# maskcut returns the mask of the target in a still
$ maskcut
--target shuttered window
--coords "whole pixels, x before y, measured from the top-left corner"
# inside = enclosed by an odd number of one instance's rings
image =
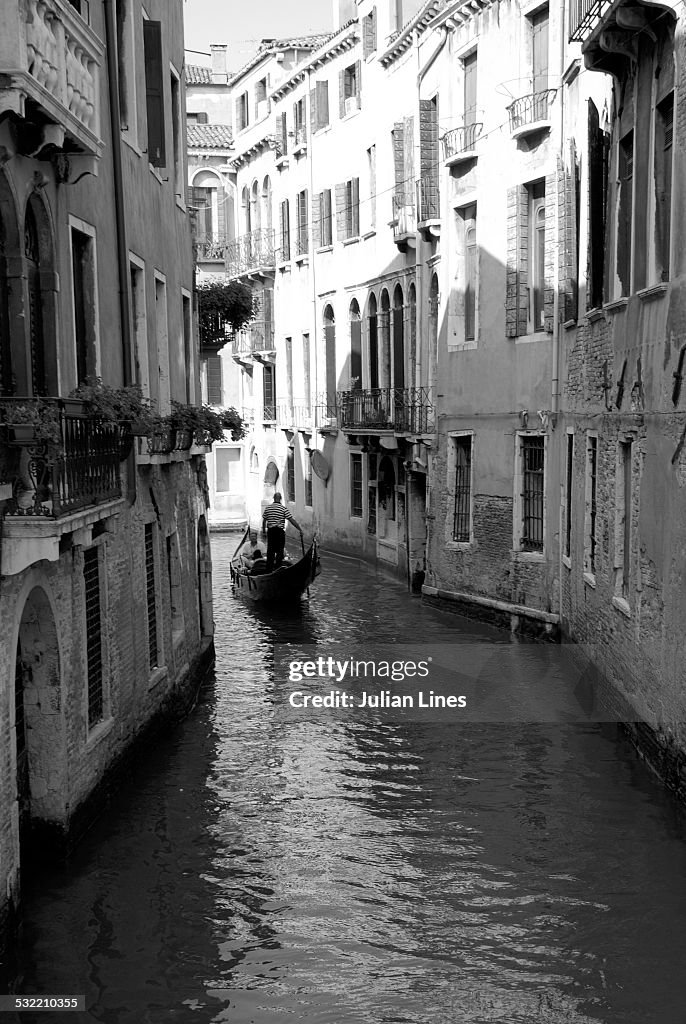
[[[101,618],[100,572],[98,547],[84,550],[85,619],[88,701],[88,725],[90,729],[104,718],[104,696]]]
[[[308,215],[308,193],[306,189],[297,194],[297,255],[305,255],[309,250]]]
[[[146,590],[147,623],[148,629],[148,646],[149,668],[151,672],[158,666],[159,658],[157,631],[157,613],[156,580],[154,545],[154,524],[149,523],[144,526]]]
[[[144,20],[144,55],[145,67],[148,156],[149,163],[157,167],[166,167],[164,99],[161,25],[159,21]]]
[[[363,514],[363,488],[362,465],[362,454],[351,454],[350,459],[351,511],[350,510],[351,517],[361,518]]]
[[[291,259],[290,244],[290,224],[289,201],[285,200],[281,202],[280,213],[280,227],[281,249],[280,262],[285,262]]]
[[[207,400],[209,405],[218,406],[222,406],[222,364],[220,355],[208,356],[206,360]]]

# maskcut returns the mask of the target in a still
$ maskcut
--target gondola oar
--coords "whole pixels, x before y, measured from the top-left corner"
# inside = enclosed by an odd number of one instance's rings
[[[244,544],[247,536],[249,539],[250,533],[250,523],[248,523],[246,530],[242,536],[241,540],[232,557],[232,561],[237,557],[238,552]]]
[[[305,550],[304,539],[302,531],[300,533],[301,545],[303,557],[305,556]],[[308,586],[306,591],[308,600],[310,596],[309,591],[309,586]]]

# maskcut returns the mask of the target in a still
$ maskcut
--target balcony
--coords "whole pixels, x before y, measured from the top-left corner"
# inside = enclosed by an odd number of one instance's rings
[[[64,157],[60,170],[61,180],[66,182],[77,167],[79,174],[95,171],[94,161],[102,152],[99,120],[101,73],[104,66],[104,50],[101,42],[67,0],[24,0],[23,3],[5,5],[2,34],[0,38],[0,114],[11,112],[22,119],[11,139],[3,138],[3,143],[9,142],[10,155],[17,153],[40,158],[60,154]]]
[[[324,393],[317,395],[314,408],[314,424],[321,433],[337,433],[338,423],[338,415],[337,398],[335,393],[328,394]]]
[[[431,236],[437,237],[440,233],[440,197],[438,173],[436,172],[419,179],[416,184],[417,196],[418,228],[426,237]]]
[[[570,40],[581,42],[586,68],[612,74],[618,77],[634,74],[638,58],[639,38],[642,32],[649,38],[655,38],[654,24],[669,15],[671,22],[677,18],[677,0],[662,0],[652,3],[641,0],[572,0],[570,11]]]
[[[541,131],[549,130],[551,126],[550,113],[557,89],[546,89],[519,97],[506,108],[509,114],[511,136],[516,139]]]
[[[569,17],[570,31],[570,41],[582,42],[604,15],[613,5],[613,0],[572,0]]]
[[[232,342],[232,354],[236,361],[241,362],[256,352],[274,351],[274,324],[269,320],[254,320],[248,327],[234,335]]]
[[[483,122],[474,122],[452,130],[446,133],[441,139],[445,166],[452,167],[477,158],[476,143],[483,130]]]
[[[391,224],[395,243],[401,252],[406,252],[408,248],[415,238],[416,230],[416,216],[415,197],[412,192],[396,192],[392,197],[393,218]]]
[[[275,267],[275,232],[271,230],[258,229],[250,232],[229,243],[226,247],[226,270],[228,277],[234,279],[246,276],[266,276],[274,273]]]
[[[294,134],[293,151],[293,155],[296,156],[304,155],[307,151],[307,128],[303,125],[298,125],[295,129]]]
[[[377,388],[368,390],[345,391],[337,393],[338,424],[342,430],[366,432],[389,432],[420,435],[434,432],[434,407],[430,390],[425,388]]]
[[[229,324],[218,314],[201,316],[199,325],[200,341],[200,355],[216,355],[229,339]]]
[[[196,238],[194,243],[197,261],[219,261],[224,262],[226,257],[226,251],[229,243],[227,238],[222,235],[215,235],[207,234],[200,238]]]
[[[313,419],[311,406],[303,400],[291,400],[293,401],[278,403],[277,406],[276,417],[278,425],[284,429],[305,430],[312,429]]]

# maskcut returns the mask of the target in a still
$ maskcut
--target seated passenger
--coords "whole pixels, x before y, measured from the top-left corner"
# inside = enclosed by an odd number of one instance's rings
[[[260,549],[256,548],[250,557],[248,569],[252,576],[264,573],[267,567],[267,562]]]

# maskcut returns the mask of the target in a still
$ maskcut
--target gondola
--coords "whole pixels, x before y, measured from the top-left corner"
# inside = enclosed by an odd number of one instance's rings
[[[252,574],[242,559],[242,549],[251,542],[249,526],[230,562],[230,574],[234,593],[248,600],[286,605],[296,602],[312,584],[321,571],[316,540],[314,539],[307,550],[303,550],[303,555],[299,561],[293,564],[280,566],[270,573]]]

